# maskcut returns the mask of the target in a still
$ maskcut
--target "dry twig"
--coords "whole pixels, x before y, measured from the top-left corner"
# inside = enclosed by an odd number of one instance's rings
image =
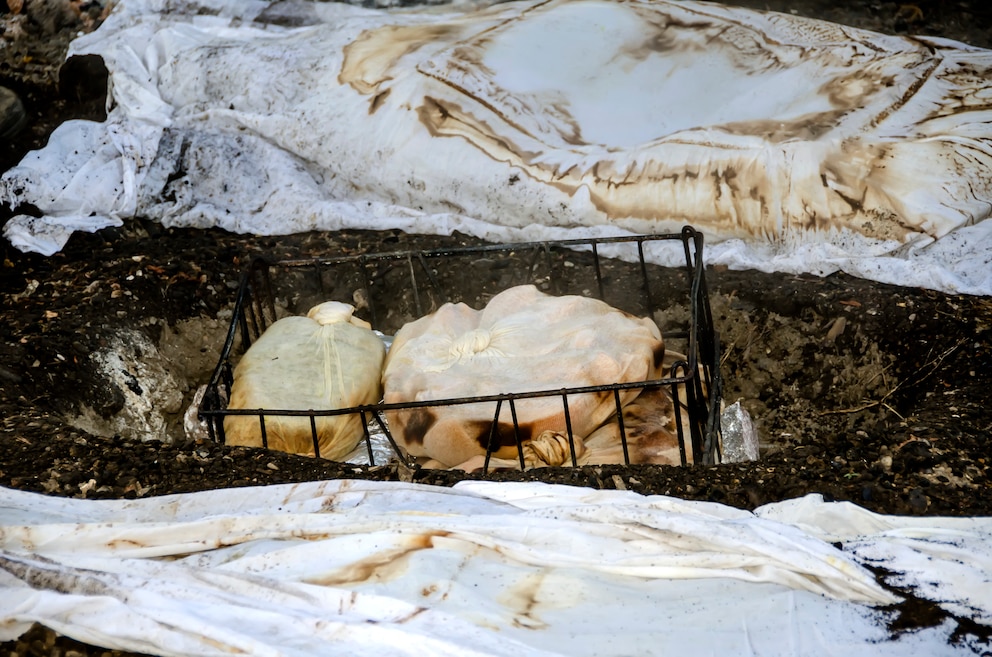
[[[857,407],[851,408],[822,411],[818,413],[819,416],[855,413],[881,405],[892,412],[898,417],[903,417],[885,402],[901,388],[907,385],[915,385],[921,383],[934,373],[947,358],[964,344],[967,340],[962,338],[954,345],[923,365],[920,369],[930,369],[914,380],[907,379],[899,383],[886,393],[881,399],[869,402]]]

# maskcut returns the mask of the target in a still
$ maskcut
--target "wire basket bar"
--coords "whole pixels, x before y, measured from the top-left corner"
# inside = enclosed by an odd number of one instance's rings
[[[622,409],[621,392],[662,388],[672,396],[681,464],[720,462],[720,414],[722,389],[719,339],[714,327],[703,267],[703,235],[687,225],[680,233],[468,246],[446,246],[423,250],[341,255],[302,259],[253,259],[243,272],[235,301],[232,320],[199,411],[213,441],[225,441],[224,417],[240,415],[257,416],[263,447],[268,447],[266,417],[308,417],[315,455],[319,456],[317,417],[357,414],[362,422],[369,464],[376,465],[371,445],[371,430],[385,435],[395,458],[414,468],[417,464],[399,448],[384,416],[387,411],[486,403],[496,406],[483,469],[488,472],[492,454],[505,444],[500,419],[505,405],[510,409],[509,445],[515,445],[521,469],[525,464],[522,434],[515,404],[521,400],[558,395],[562,399],[570,466],[578,463],[568,400],[576,395],[611,393],[616,403],[615,422],[621,439],[624,463],[631,459]],[[632,314],[646,317],[664,308],[662,298],[687,303],[689,319],[684,326],[662,328],[666,340],[684,343],[685,358],[673,363],[664,379],[534,391],[513,391],[497,394],[389,404],[383,402],[340,409],[228,409],[235,363],[280,315],[296,314],[313,304],[332,299],[356,304],[356,313],[387,337],[404,323],[429,314],[445,303],[462,301],[481,308],[488,298],[515,284],[534,283],[548,293],[590,295]],[[670,244],[668,248],[681,246],[685,266],[666,268],[647,264],[646,247]],[[467,266],[489,273],[475,280],[463,270]],[[590,270],[593,284],[585,288],[580,281]],[[606,250],[616,251],[622,258],[604,256]],[[447,281],[458,281],[459,296]],[[621,307],[616,290],[630,307]]]

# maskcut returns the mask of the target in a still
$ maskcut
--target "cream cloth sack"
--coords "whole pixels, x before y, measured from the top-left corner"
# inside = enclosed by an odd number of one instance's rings
[[[380,380],[385,354],[385,345],[372,331],[368,323],[352,315],[354,308],[345,303],[325,302],[312,308],[306,317],[297,316],[284,318],[272,324],[248,350],[236,367],[229,409],[328,410],[378,403],[382,397]],[[355,448],[364,431],[359,414],[316,417],[316,427],[321,457],[334,460],[343,459]],[[264,415],[268,448],[313,456],[314,450],[309,417]],[[259,416],[228,416],[225,420],[226,443],[232,445],[262,446]]]
[[[633,317],[600,301],[577,296],[553,297],[529,285],[512,288],[492,298],[481,312],[462,304],[446,304],[434,313],[403,326],[392,343],[383,377],[386,404],[602,385],[659,378],[666,349],[659,330],[650,319]],[[496,402],[418,408],[387,413],[390,429],[398,444],[414,456],[430,458],[449,468],[486,452],[495,414]],[[554,396],[515,401],[520,440],[525,443],[547,431],[566,432],[563,397]],[[612,391],[569,396],[568,408],[574,436],[583,437],[602,424],[617,408]],[[510,404],[504,403],[499,413],[497,457],[513,458],[517,455]],[[634,397],[638,390],[621,393],[622,405]]]
[[[686,404],[688,395],[685,384],[680,382],[677,386],[679,399],[678,419],[676,415],[676,407],[669,386],[642,389],[633,401],[623,407],[623,419],[627,443],[629,464],[659,464],[682,465],[677,423],[681,423],[685,445],[687,463],[694,463],[690,430],[693,419]],[[612,418],[583,440],[583,453],[578,461],[580,465],[615,464],[624,464],[623,446],[618,423]],[[671,368],[678,361],[688,360],[686,355],[668,350],[665,356],[661,378],[674,378]],[[698,366],[697,375],[701,379],[704,398],[708,400],[708,389],[703,366]]]
[[[632,464],[650,464],[681,465],[681,452],[676,422],[682,423],[687,463],[693,463],[691,428],[692,417],[686,405],[687,393],[684,382],[678,386],[679,402],[679,419],[669,385],[637,389],[638,395],[621,408],[627,445],[626,459]],[[577,465],[625,464],[625,458],[620,428],[615,416],[611,416],[606,422],[587,436],[574,436],[570,446],[567,436],[561,432],[546,431],[523,445],[524,469],[571,465],[571,452],[574,445]],[[520,469],[520,459],[516,456],[508,459],[490,458],[488,466],[490,470]],[[687,358],[684,354],[666,350],[661,378],[673,377],[671,368],[674,363]],[[485,468],[485,456],[476,456],[451,468],[472,472]],[[426,467],[440,467],[430,462]],[[701,366],[698,375],[705,376]],[[704,385],[704,396],[708,394]]]

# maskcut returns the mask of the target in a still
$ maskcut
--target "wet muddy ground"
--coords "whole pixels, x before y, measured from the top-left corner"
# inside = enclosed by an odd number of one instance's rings
[[[209,378],[226,331],[241,271],[252,256],[303,257],[472,243],[469,239],[361,232],[258,238],[219,231],[173,230],[139,220],[93,235],[74,235],[64,251],[49,258],[19,253],[4,241],[0,278],[0,485],[63,496],[94,498],[143,497],[216,488],[358,476],[446,485],[481,475],[339,464],[185,438],[180,423],[195,389]],[[493,474],[504,481],[525,479],[715,501],[746,508],[811,493],[854,502],[877,512],[912,515],[992,515],[989,438],[992,433],[992,300],[877,284],[841,275],[822,278],[707,269],[714,318],[723,346],[724,400],[741,402],[753,416],[762,441],[758,462],[711,467],[609,466]],[[14,139],[0,145],[0,168],[9,168],[29,149],[40,147],[55,126],[69,118],[101,119],[100,78],[85,68],[58,74],[59,54],[81,24],[19,20],[25,34],[0,49],[0,82],[23,96],[29,125]],[[992,48],[992,16],[983,4],[936,1],[907,4],[810,2],[747,2],[749,6],[791,11],[886,32],[937,34]],[[153,362],[177,384],[160,418],[168,443],[137,441],[133,428],[113,423],[134,401],[128,390],[101,373],[97,356],[135,332],[142,337],[134,359]],[[0,654],[102,654],[38,627],[20,640],[0,645]],[[892,613],[893,631],[941,622],[943,612],[913,598]],[[687,313],[683,300],[673,299],[660,319],[676,323]],[[958,618],[962,632],[987,637],[987,630]],[[0,223],[13,209],[2,207]]]

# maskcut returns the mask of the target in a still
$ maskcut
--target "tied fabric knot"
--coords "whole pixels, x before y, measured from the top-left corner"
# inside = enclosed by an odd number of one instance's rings
[[[493,337],[490,331],[485,329],[474,329],[455,338],[450,347],[449,352],[452,358],[456,360],[473,356],[480,354],[489,350]]]

